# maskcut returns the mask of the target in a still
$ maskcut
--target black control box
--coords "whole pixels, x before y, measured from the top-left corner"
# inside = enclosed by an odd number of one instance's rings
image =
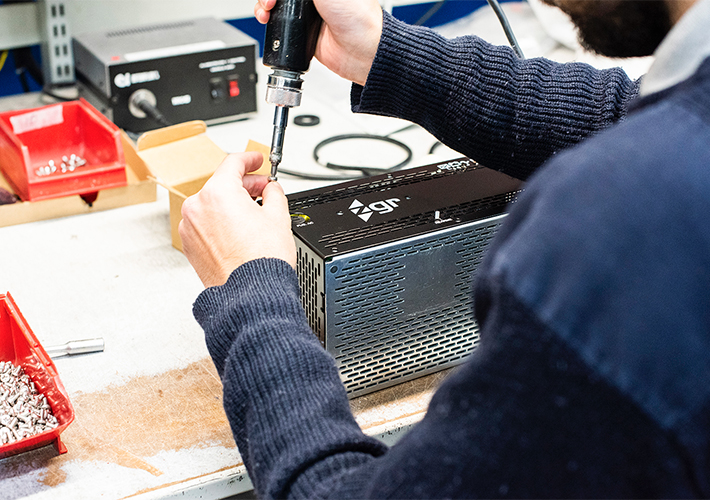
[[[479,265],[490,242],[505,218],[508,205],[514,202],[522,189],[521,181],[482,166],[470,159],[460,159],[366,178],[290,195],[289,204],[297,249],[297,266],[303,306],[311,328],[337,362],[341,378],[350,396],[358,396],[457,365],[467,357],[479,341],[478,327],[473,314],[472,284]]]
[[[141,132],[161,127],[160,123],[135,104],[144,99],[162,114],[168,122],[175,124],[192,120],[202,120],[210,124],[245,118],[257,110],[256,95],[258,42],[225,22],[211,17],[181,22],[96,33],[77,34],[73,39],[73,46],[77,78],[82,96],[121,128],[133,132]]]

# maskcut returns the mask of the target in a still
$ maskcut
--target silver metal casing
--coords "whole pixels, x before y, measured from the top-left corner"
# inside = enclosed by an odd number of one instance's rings
[[[519,181],[465,159],[402,172],[370,179],[366,184],[355,182],[291,196],[291,211],[303,217],[293,217],[297,248],[297,265],[303,304],[310,326],[325,348],[336,360],[342,380],[350,396],[355,397],[460,364],[478,344],[479,330],[473,312],[473,282],[488,245],[505,219],[505,207],[515,200],[520,190]],[[383,200],[392,200],[389,212]],[[342,222],[340,227],[334,227],[333,220]],[[446,166],[456,164],[453,171]]]

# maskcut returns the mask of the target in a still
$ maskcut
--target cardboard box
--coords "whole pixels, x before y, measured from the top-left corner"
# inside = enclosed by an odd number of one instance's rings
[[[228,154],[215,144],[206,134],[206,124],[202,121],[192,121],[148,132],[140,136],[136,145],[136,153],[144,163],[145,168],[151,172],[156,182],[169,190],[171,237],[173,246],[182,252],[182,244],[178,231],[178,226],[181,219],[181,207],[186,198],[197,193],[211,176]],[[271,171],[268,160],[269,148],[259,143],[250,140],[245,151],[260,151],[264,158],[262,166],[252,174],[268,175]]]
[[[156,200],[156,185],[144,163],[137,155],[131,140],[125,133],[121,131],[121,141],[125,158],[127,185],[120,187],[100,190],[95,200],[90,204],[78,195],[69,196],[37,201],[23,202],[19,201],[13,204],[0,205],[0,227],[25,223],[61,217],[89,213],[142,203],[152,202]],[[14,191],[4,177],[0,174],[0,187],[14,194]]]

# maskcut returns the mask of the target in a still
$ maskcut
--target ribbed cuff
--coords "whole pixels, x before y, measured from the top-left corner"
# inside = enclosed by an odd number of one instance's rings
[[[225,359],[233,342],[246,325],[250,325],[264,317],[274,318],[285,317],[302,314],[298,281],[297,275],[291,266],[283,260],[270,258],[251,261],[244,264],[233,271],[224,285],[208,288],[199,295],[193,305],[193,315],[204,330],[206,343],[220,376],[223,372]]]

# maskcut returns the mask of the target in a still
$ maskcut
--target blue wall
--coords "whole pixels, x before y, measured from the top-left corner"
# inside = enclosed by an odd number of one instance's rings
[[[0,70],[0,96],[21,93],[23,92],[19,77],[15,74],[15,62],[13,52],[10,50],[3,66]],[[42,89],[31,77],[27,76],[27,81],[31,92],[32,91],[38,91]],[[38,62],[41,56],[39,46],[32,47],[32,53]]]
[[[487,0],[447,0],[441,8],[423,24],[430,27],[441,25],[467,15],[479,8],[487,4]],[[393,8],[393,15],[404,22],[411,23],[415,23],[439,2],[431,2]],[[232,25],[261,42],[263,41],[265,33],[265,27],[252,18],[229,21]]]
[[[486,0],[448,0],[424,25],[429,26],[437,26],[464,16],[487,4]],[[15,74],[15,62],[11,50],[0,72],[0,96],[17,94],[23,92],[19,77]],[[396,17],[408,23],[415,23],[431,9],[437,2],[426,3],[400,7],[396,7],[392,12]],[[247,18],[229,21],[232,25],[261,42],[264,38],[265,27],[257,22],[254,18]],[[27,80],[31,91],[40,91],[40,86],[28,75]],[[35,46],[31,48],[35,58],[38,62],[41,58],[39,47]],[[0,0],[0,4],[4,3]]]

